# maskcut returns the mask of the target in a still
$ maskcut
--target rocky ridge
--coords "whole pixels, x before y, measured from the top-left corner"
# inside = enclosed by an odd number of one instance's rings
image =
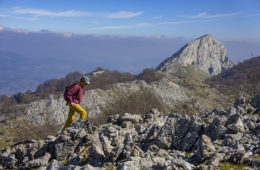
[[[35,140],[18,143],[11,147],[0,151],[0,169],[12,169],[16,168],[23,169],[29,168],[48,169],[117,169],[206,169],[218,169],[221,163],[227,161],[236,164],[242,164],[253,169],[259,169],[260,165],[260,114],[259,110],[260,104],[260,93],[253,98],[248,100],[241,97],[235,102],[233,107],[226,111],[216,109],[209,113],[205,113],[198,116],[183,116],[173,113],[167,116],[154,109],[150,110],[145,116],[135,115],[127,113],[121,116],[117,115],[109,117],[107,124],[98,127],[90,125],[88,122],[78,121],[74,122],[71,127],[62,132],[58,133],[57,136],[48,136],[45,140],[33,141]]]
[[[84,95],[81,104],[82,107],[86,109],[89,118],[97,116],[100,114],[102,114],[101,107],[105,107],[110,105],[121,96],[126,96],[134,93],[138,91],[146,89],[155,96],[157,96],[163,102],[169,111],[181,103],[189,103],[195,101],[195,105],[202,111],[208,110],[212,110],[217,105],[215,104],[214,107],[210,103],[216,103],[210,99],[197,96],[193,91],[178,84],[180,80],[176,77],[165,73],[164,75],[165,77],[158,81],[155,81],[151,83],[147,83],[142,80],[137,80],[129,82],[123,83],[117,83],[113,85],[110,89],[105,90],[99,89],[95,89],[87,90]],[[63,95],[52,95],[45,99],[29,103],[25,111],[26,119],[36,124],[43,124],[47,121],[55,122],[57,124],[63,124],[66,120],[68,112],[68,108],[64,100]]]
[[[223,70],[231,67],[235,65],[230,61],[226,55],[226,49],[224,45],[219,41],[215,39],[212,35],[208,34],[207,34],[195,40],[181,48],[180,50],[175,53],[169,58],[164,61],[159,65],[157,69],[169,73],[173,73],[181,66],[195,66],[195,68],[198,68],[207,73],[210,75],[216,75],[223,71]]]
[[[192,92],[165,78],[158,82],[154,82],[149,84],[144,81],[140,80],[133,81],[125,83],[117,83],[113,85],[111,89],[105,90],[99,89],[87,90],[84,95],[81,104],[82,107],[86,109],[88,117],[93,117],[98,116],[101,112],[101,108],[109,105],[115,101],[121,95],[128,95],[142,89],[146,89],[150,91],[154,94],[161,97],[162,101],[168,105],[171,106],[174,101],[184,101],[188,102],[192,97],[189,96],[196,96]],[[68,109],[64,100],[63,95],[56,96],[52,95],[45,99],[41,100],[30,103],[25,110],[25,114],[27,119],[38,124],[43,124],[46,120],[49,112],[49,120],[57,123],[58,124],[62,124],[66,121]]]

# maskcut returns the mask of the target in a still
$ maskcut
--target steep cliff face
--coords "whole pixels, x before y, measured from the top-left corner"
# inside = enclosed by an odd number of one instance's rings
[[[207,34],[184,46],[171,57],[167,59],[160,64],[157,69],[166,72],[170,73],[174,73],[176,71],[176,67],[181,66],[187,66],[191,65],[196,67],[202,70],[210,75],[216,75],[218,74],[225,69],[232,67],[234,64],[230,61],[226,55],[226,49],[224,45],[219,41],[215,39],[212,35]]]

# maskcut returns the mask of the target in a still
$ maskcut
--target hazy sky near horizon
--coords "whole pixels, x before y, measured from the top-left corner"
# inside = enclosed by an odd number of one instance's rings
[[[180,0],[102,0],[79,0],[75,1],[69,0],[46,0],[42,1],[30,0],[0,0],[0,23],[2,26],[14,29],[21,29],[29,31],[36,31],[47,30],[59,33],[76,34],[111,35],[122,36],[153,36],[182,37],[192,39],[208,33],[214,35],[217,39],[224,40],[241,40],[260,41],[260,0]]]

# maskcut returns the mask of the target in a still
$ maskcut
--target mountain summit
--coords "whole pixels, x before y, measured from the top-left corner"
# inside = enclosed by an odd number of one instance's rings
[[[195,40],[181,48],[180,50],[175,53],[169,58],[164,61],[159,65],[157,69],[166,72],[170,73],[174,73],[176,71],[176,67],[181,66],[194,66],[202,70],[210,75],[216,75],[218,74],[225,69],[232,67],[234,65],[229,59],[226,55],[226,49],[224,45],[219,41],[215,39],[212,35],[208,34],[207,34]]]

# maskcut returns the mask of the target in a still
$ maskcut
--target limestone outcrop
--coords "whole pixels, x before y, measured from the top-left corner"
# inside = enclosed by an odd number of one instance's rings
[[[219,41],[215,39],[212,35],[208,34],[207,34],[195,40],[181,48],[180,50],[175,53],[169,58],[168,58],[159,65],[157,69],[168,73],[172,73],[176,72],[176,69],[181,66],[193,66],[202,70],[210,75],[216,75],[223,71],[225,69],[227,69],[235,65],[229,60],[229,59],[226,55],[226,49],[224,45]]]

